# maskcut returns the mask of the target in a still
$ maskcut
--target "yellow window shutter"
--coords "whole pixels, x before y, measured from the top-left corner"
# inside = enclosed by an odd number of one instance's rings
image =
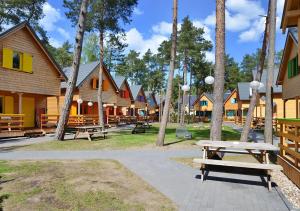
[[[5,96],[4,101],[4,113],[7,114],[14,114],[14,98],[11,96]]]
[[[108,91],[109,89],[109,81],[108,80],[104,80],[103,83],[103,91]]]
[[[13,61],[13,50],[8,48],[3,48],[3,67],[5,68],[12,69]]]
[[[23,60],[22,58],[23,62],[23,68],[22,68],[24,72],[32,73],[32,68],[33,70],[32,65],[32,55],[25,53],[23,53]]]

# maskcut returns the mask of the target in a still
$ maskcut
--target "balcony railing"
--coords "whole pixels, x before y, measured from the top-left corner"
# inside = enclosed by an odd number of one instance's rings
[[[5,132],[18,131],[22,131],[24,127],[24,114],[0,114],[0,132]]]
[[[283,166],[284,172],[299,188],[300,186],[300,154],[299,150],[300,140],[300,119],[277,119],[276,122],[276,133],[280,138],[280,143],[279,145],[280,149],[280,153],[278,157],[278,162]]]

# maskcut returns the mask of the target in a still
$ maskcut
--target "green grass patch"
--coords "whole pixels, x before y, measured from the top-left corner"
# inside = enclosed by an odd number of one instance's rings
[[[21,148],[23,150],[88,150],[111,149],[120,149],[148,147],[155,147],[156,140],[159,129],[159,124],[153,124],[152,128],[146,129],[146,133],[134,134],[131,133],[131,130],[123,130],[119,132],[109,133],[107,139],[97,138],[93,138],[93,141],[91,142],[86,139],[71,140],[61,141],[54,141],[37,144],[35,144]],[[165,143],[168,147],[185,146],[191,146],[195,144],[199,140],[209,139],[210,133],[210,126],[207,124],[200,127],[194,124],[187,126],[188,131],[192,133],[192,140],[187,140],[176,138],[176,129],[178,126],[174,124],[170,124],[166,130]],[[230,127],[223,126],[222,140],[239,140],[240,136],[240,132],[236,131]]]
[[[94,160],[92,161],[17,161],[0,162],[1,175],[0,206],[0,210],[125,210],[176,210],[175,205],[167,198],[129,171],[118,162],[110,160]]]

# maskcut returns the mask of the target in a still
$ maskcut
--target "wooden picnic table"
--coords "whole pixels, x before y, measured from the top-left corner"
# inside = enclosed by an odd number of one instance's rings
[[[104,128],[104,127],[97,125],[92,125],[90,126],[81,126],[75,127],[77,130],[76,135],[75,133],[74,139],[75,139],[79,136],[84,136],[82,137],[88,138],[89,141],[91,141],[91,137],[96,134],[103,135],[103,136],[105,140],[107,132]]]
[[[194,163],[200,164],[201,174],[201,180],[203,181],[204,177],[205,165],[212,165],[234,167],[246,168],[266,170],[268,179],[268,187],[271,191],[271,178],[270,171],[275,170],[282,170],[281,166],[273,164],[270,164],[269,157],[269,151],[278,151],[279,149],[272,144],[264,143],[241,142],[237,141],[212,141],[207,140],[203,141],[200,141],[195,144],[201,147],[203,151],[203,155],[202,159],[194,159]],[[212,159],[216,154],[221,152],[222,153],[229,153],[248,154],[252,155],[255,159],[259,161],[259,163],[253,163],[232,161],[214,160]]]

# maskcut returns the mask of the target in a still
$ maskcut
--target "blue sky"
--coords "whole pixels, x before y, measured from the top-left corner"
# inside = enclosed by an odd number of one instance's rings
[[[258,15],[265,15],[268,1],[264,0],[226,0],[226,53],[230,54],[236,61],[240,62],[245,54],[253,52],[262,45],[262,39],[264,28],[264,19]],[[128,50],[133,49],[143,53],[149,48],[155,52],[159,44],[170,36],[171,31],[172,11],[172,0],[139,0],[138,5],[133,14],[132,21],[130,25],[125,26],[127,36]],[[62,1],[50,0],[44,7],[45,16],[41,22],[49,34],[51,43],[58,48],[64,41],[68,40],[73,43],[75,31],[70,22],[64,15],[65,10],[62,6]],[[204,27],[205,31],[205,37],[214,43],[215,35],[214,36],[215,26],[215,0],[179,0],[178,10],[179,14],[179,24],[183,18],[188,15],[197,27]],[[277,0],[277,23],[276,47],[278,51],[284,47],[285,35],[282,34],[279,28],[283,8],[284,0]],[[207,60],[214,61],[214,52],[207,52]]]

